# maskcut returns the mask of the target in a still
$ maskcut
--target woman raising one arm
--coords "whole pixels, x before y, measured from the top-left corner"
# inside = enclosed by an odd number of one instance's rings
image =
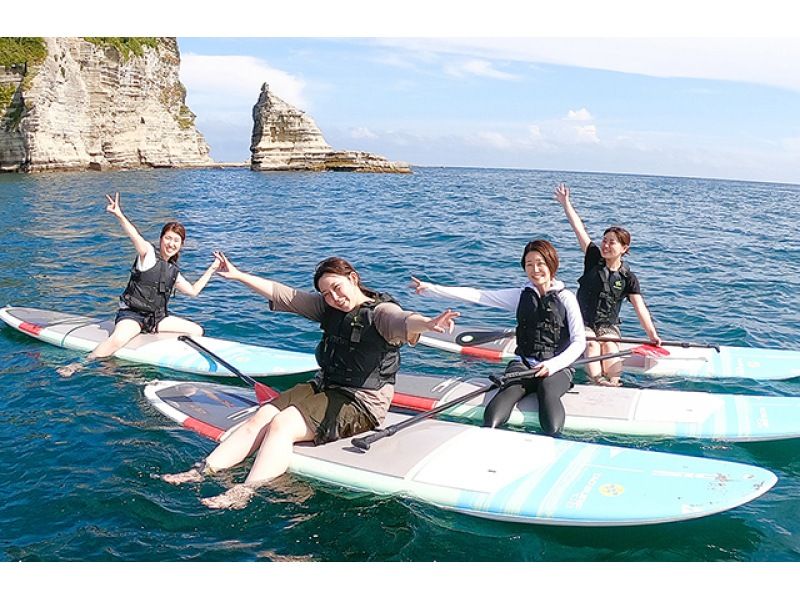
[[[649,311],[642,297],[638,279],[621,258],[629,252],[631,240],[630,233],[622,227],[612,226],[605,230],[600,248],[593,243],[571,202],[569,188],[562,183],[555,189],[555,198],[562,206],[584,254],[584,270],[579,282],[577,297],[586,328],[587,344],[586,356],[590,357],[617,352],[619,348],[615,341],[594,342],[595,337],[620,337],[619,314],[623,299],[627,297],[633,306],[641,325],[652,342],[657,345],[661,343]],[[619,386],[622,364],[618,358],[586,365],[587,374],[596,383],[609,386]]]
[[[126,288],[121,296],[114,329],[109,337],[101,343],[83,360],[57,369],[60,375],[68,377],[84,367],[85,363],[112,355],[140,333],[167,332],[202,335],[204,330],[197,323],[169,314],[167,305],[174,288],[192,297],[199,295],[221,263],[215,258],[211,265],[195,283],[191,284],[179,273],[178,262],[186,234],[184,226],[176,221],[168,222],[163,226],[157,248],[145,240],[134,226],[122,212],[118,191],[114,196],[106,195],[107,202],[106,211],[114,215],[133,244],[137,253]]]

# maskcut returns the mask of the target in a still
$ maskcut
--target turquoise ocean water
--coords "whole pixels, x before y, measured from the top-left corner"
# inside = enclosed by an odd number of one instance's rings
[[[407,307],[433,315],[449,305],[413,295],[407,287],[410,275],[445,284],[499,287],[519,284],[524,278],[518,264],[524,242],[539,236],[552,240],[561,253],[560,277],[574,291],[583,257],[552,190],[561,180],[571,186],[575,204],[594,239],[609,225],[620,223],[633,232],[633,251],[629,258],[663,338],[792,349],[800,346],[800,237],[796,221],[800,186],[659,177],[508,170],[420,168],[413,175],[267,174],[238,169],[0,176],[0,302],[111,317],[134,256],[131,244],[105,209],[104,193],[120,190],[125,214],[154,242],[164,221],[177,217],[190,233],[182,258],[183,273],[193,281],[209,266],[212,249],[223,249],[240,268],[308,289],[315,263],[332,254],[353,260],[368,285],[391,293]],[[797,561],[800,557],[800,440],[740,445],[583,435],[581,439],[760,464],[776,473],[780,481],[768,494],[735,510],[695,521],[638,528],[588,529],[504,524],[455,515],[408,500],[357,494],[287,474],[262,491],[244,512],[211,512],[197,501],[224,488],[225,477],[194,487],[174,488],[156,479],[157,474],[183,469],[212,449],[212,443],[171,423],[146,403],[141,385],[154,378],[191,378],[178,373],[113,361],[65,381],[54,370],[79,355],[38,342],[0,325],[0,456],[0,560],[429,561]],[[316,325],[295,316],[269,313],[262,298],[216,276],[198,299],[174,298],[172,311],[204,324],[207,334],[252,343],[311,352],[319,335]],[[488,375],[499,366],[420,347],[403,349],[404,371],[453,375]],[[628,382],[668,388],[784,395],[800,395],[800,380],[771,382],[628,378]],[[511,314],[470,305],[453,305],[462,311],[461,324],[511,326]],[[642,335],[631,307],[623,311],[623,333]],[[242,479],[247,468],[233,469],[229,479]]]

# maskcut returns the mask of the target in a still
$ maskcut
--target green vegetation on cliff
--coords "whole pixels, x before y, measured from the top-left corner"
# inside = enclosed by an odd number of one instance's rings
[[[10,131],[16,128],[19,123],[24,110],[24,106],[21,102],[13,103],[14,97],[17,90],[17,85],[13,84],[0,84],[0,124],[0,130],[6,131]]]
[[[9,106],[17,89],[17,85],[13,84],[0,84],[0,117],[5,108]]]
[[[29,66],[40,63],[44,60],[47,54],[47,50],[44,38],[38,37],[0,37],[0,66],[9,67],[26,64]]]
[[[84,37],[85,40],[99,46],[113,47],[119,51],[124,60],[128,60],[132,54],[136,56],[142,56],[146,47],[156,48],[158,45],[158,38],[154,37]]]

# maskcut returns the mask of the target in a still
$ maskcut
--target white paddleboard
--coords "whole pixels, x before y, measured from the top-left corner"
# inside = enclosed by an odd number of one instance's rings
[[[566,414],[565,431],[595,431],[614,434],[684,438],[701,438],[737,442],[774,440],[800,437],[800,396],[759,396],[622,387],[614,388],[592,385],[576,385],[561,398]],[[398,374],[392,406],[419,411],[430,410],[489,384],[489,380]],[[446,414],[482,423],[485,406],[498,391],[490,390],[448,410]],[[538,402],[534,396],[522,398],[512,412],[509,424],[538,430]]]
[[[367,453],[353,447],[350,438],[319,446],[297,444],[289,468],[293,473],[347,488],[379,494],[405,496],[452,511],[489,519],[525,523],[577,526],[629,526],[693,519],[731,509],[763,494],[777,482],[775,474],[755,466],[717,460],[554,439],[550,437],[428,419],[373,444]],[[214,440],[224,439],[230,430],[248,419],[255,409],[253,392],[216,384],[177,382],[156,382],[145,387],[145,397],[167,417]],[[408,416],[390,412],[384,425],[398,424]]]
[[[664,346],[670,355],[631,355],[623,360],[624,371],[652,376],[674,376],[704,378],[747,378],[759,380],[778,380],[800,377],[800,351],[760,348],[720,346],[718,351],[713,348]],[[515,358],[516,341],[513,335],[513,329],[471,327],[456,325],[452,333],[440,333],[426,332],[421,335],[420,344],[472,357],[495,361],[506,361]],[[472,335],[487,335],[501,337],[485,343],[469,344]],[[621,350],[633,348],[634,344],[620,343]]]
[[[109,336],[114,327],[114,321],[73,315],[54,311],[31,308],[6,306],[0,310],[0,319],[13,328],[33,338],[64,348],[88,353]],[[117,358],[131,362],[156,366],[194,374],[227,377],[235,376],[215,361],[178,339],[179,334],[169,333],[141,334],[114,354]],[[240,343],[202,336],[196,337],[197,341],[244,373],[256,377],[263,377],[314,372],[318,367],[314,355]]]

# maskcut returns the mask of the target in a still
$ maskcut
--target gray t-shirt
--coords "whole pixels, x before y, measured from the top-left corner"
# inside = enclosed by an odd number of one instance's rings
[[[269,307],[274,311],[294,313],[320,323],[327,304],[320,293],[306,292],[278,283],[274,283],[273,296]],[[398,347],[405,343],[416,344],[420,334],[409,335],[407,328],[407,318],[415,313],[404,310],[395,303],[385,302],[377,306],[374,311],[374,325],[381,336],[389,343]],[[360,406],[375,419],[375,423],[379,425],[383,422],[394,394],[394,385],[388,384],[378,390],[374,390],[340,387],[343,390],[353,395]]]

